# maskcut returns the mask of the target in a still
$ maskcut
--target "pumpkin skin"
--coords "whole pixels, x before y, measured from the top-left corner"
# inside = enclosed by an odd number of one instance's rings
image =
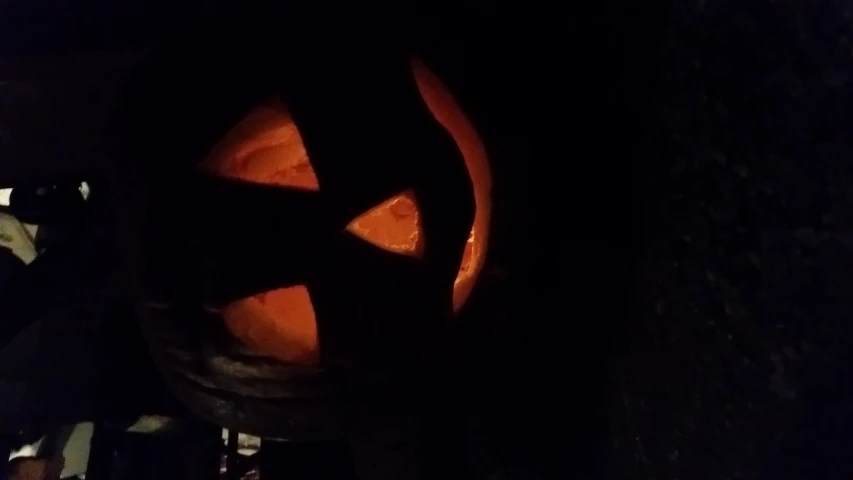
[[[352,445],[368,446],[371,429],[411,430],[408,413],[432,374],[427,364],[447,351],[453,311],[462,307],[485,260],[490,210],[488,164],[477,134],[438,79],[402,53],[359,48],[354,52],[332,53],[318,65],[296,50],[277,61],[243,54],[256,50],[254,39],[228,38],[223,47],[161,52],[146,65],[128,93],[126,143],[137,174],[122,174],[132,188],[123,188],[123,218],[130,276],[139,295],[139,323],[155,361],[172,392],[197,415],[227,428],[264,437],[297,440],[326,440],[347,437]],[[467,269],[460,269],[473,226],[474,233]]]
[[[270,101],[255,108],[214,147],[201,166],[206,173],[237,180],[285,188],[318,192],[322,190],[297,127],[284,104],[278,101]],[[317,365],[320,357],[320,345],[316,319],[310,292],[305,285],[293,285],[258,294],[229,303],[219,310],[227,329],[243,343],[258,352],[289,363],[304,365]],[[420,95],[432,115],[449,133],[461,153],[472,181],[476,207],[474,220],[453,290],[453,309],[458,312],[466,302],[484,265],[487,250],[491,210],[491,174],[485,148],[470,120],[464,114],[445,85],[419,60],[412,61],[412,70]],[[353,219],[347,226],[348,232],[383,250],[421,259],[427,246],[424,241],[417,198],[411,190],[406,190]]]

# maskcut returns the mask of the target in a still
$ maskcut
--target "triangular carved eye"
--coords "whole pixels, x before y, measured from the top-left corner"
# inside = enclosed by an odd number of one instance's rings
[[[254,109],[217,144],[203,163],[203,169],[221,176],[240,179],[245,181],[311,191],[320,191],[320,186],[298,129],[284,106],[271,102]]]
[[[366,212],[348,224],[347,231],[357,236],[365,241],[385,250],[395,253],[419,258],[423,257],[424,249],[419,207],[413,191],[407,190],[389,199]]]

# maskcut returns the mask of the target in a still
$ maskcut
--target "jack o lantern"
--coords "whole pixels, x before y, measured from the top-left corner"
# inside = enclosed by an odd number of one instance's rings
[[[127,95],[124,131],[137,174],[127,175],[123,217],[134,286],[139,294],[139,321],[153,357],[171,390],[195,413],[219,425],[244,433],[291,440],[336,438],[356,419],[378,426],[376,410],[389,411],[395,392],[412,399],[417,385],[426,385],[427,359],[445,352],[454,315],[464,307],[485,264],[491,213],[491,169],[479,136],[448,90],[425,65],[399,52],[358,47],[315,56],[292,50],[281,62],[270,61],[264,41],[229,37],[216,44],[163,51],[141,70]],[[347,409],[380,404],[384,405],[361,415]],[[253,58],[246,51],[264,52]]]
[[[268,101],[254,109],[216,145],[201,166],[204,172],[232,179],[277,187],[323,193],[299,130],[282,101]],[[293,285],[261,293],[231,302],[220,309],[229,331],[245,344],[260,352],[290,363],[316,364],[320,347],[315,313],[309,289],[304,285]],[[442,82],[420,61],[412,61],[412,70],[420,95],[434,118],[449,132],[461,153],[472,181],[476,207],[474,220],[453,289],[453,309],[458,312],[466,302],[483,267],[488,243],[491,208],[491,176],[485,149],[473,126]],[[346,230],[366,242],[386,251],[415,258],[422,258],[426,247],[417,196],[410,188],[366,211],[348,223]]]

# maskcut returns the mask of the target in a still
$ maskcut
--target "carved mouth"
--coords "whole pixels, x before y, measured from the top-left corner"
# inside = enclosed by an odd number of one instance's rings
[[[321,368],[289,364],[252,350],[245,346],[225,328],[222,318],[216,312],[201,312],[198,320],[191,323],[179,320],[172,309],[159,305],[148,305],[150,316],[163,319],[149,323],[152,342],[169,368],[179,375],[203,388],[234,394],[268,399],[283,398],[308,398],[330,393],[331,373]]]
[[[321,368],[292,365],[250,350],[229,333],[217,312],[202,312],[194,322],[182,321],[174,310],[163,305],[147,304],[144,312],[143,329],[157,364],[172,389],[181,401],[197,414],[218,425],[245,433],[270,438],[321,440],[336,438],[338,430],[337,418],[335,414],[340,385],[334,373]]]
[[[254,351],[244,345],[226,329],[221,317],[217,316],[217,321],[210,323],[202,333],[202,360],[207,372],[228,390],[250,395],[260,398],[299,398],[314,397],[319,394],[329,394],[331,373],[321,368],[289,364],[275,358]]]

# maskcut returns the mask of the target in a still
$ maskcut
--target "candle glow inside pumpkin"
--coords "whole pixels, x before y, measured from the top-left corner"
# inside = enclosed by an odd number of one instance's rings
[[[320,186],[297,128],[283,104],[269,103],[255,108],[215,147],[202,166],[205,171],[230,178],[287,188],[320,191]],[[239,300],[224,307],[221,312],[230,331],[245,344],[263,353],[291,363],[310,365],[317,363],[320,348],[315,315],[308,289],[303,284],[278,289]],[[419,91],[426,105],[435,118],[451,135],[461,152],[473,183],[476,206],[475,218],[454,287],[453,304],[457,311],[464,305],[483,266],[487,247],[491,207],[491,176],[485,149],[473,126],[441,81],[420,62],[414,60],[412,67]],[[424,245],[417,200],[412,191],[405,191],[371,209],[349,223],[347,230],[365,241],[388,251],[418,258],[424,254]]]

